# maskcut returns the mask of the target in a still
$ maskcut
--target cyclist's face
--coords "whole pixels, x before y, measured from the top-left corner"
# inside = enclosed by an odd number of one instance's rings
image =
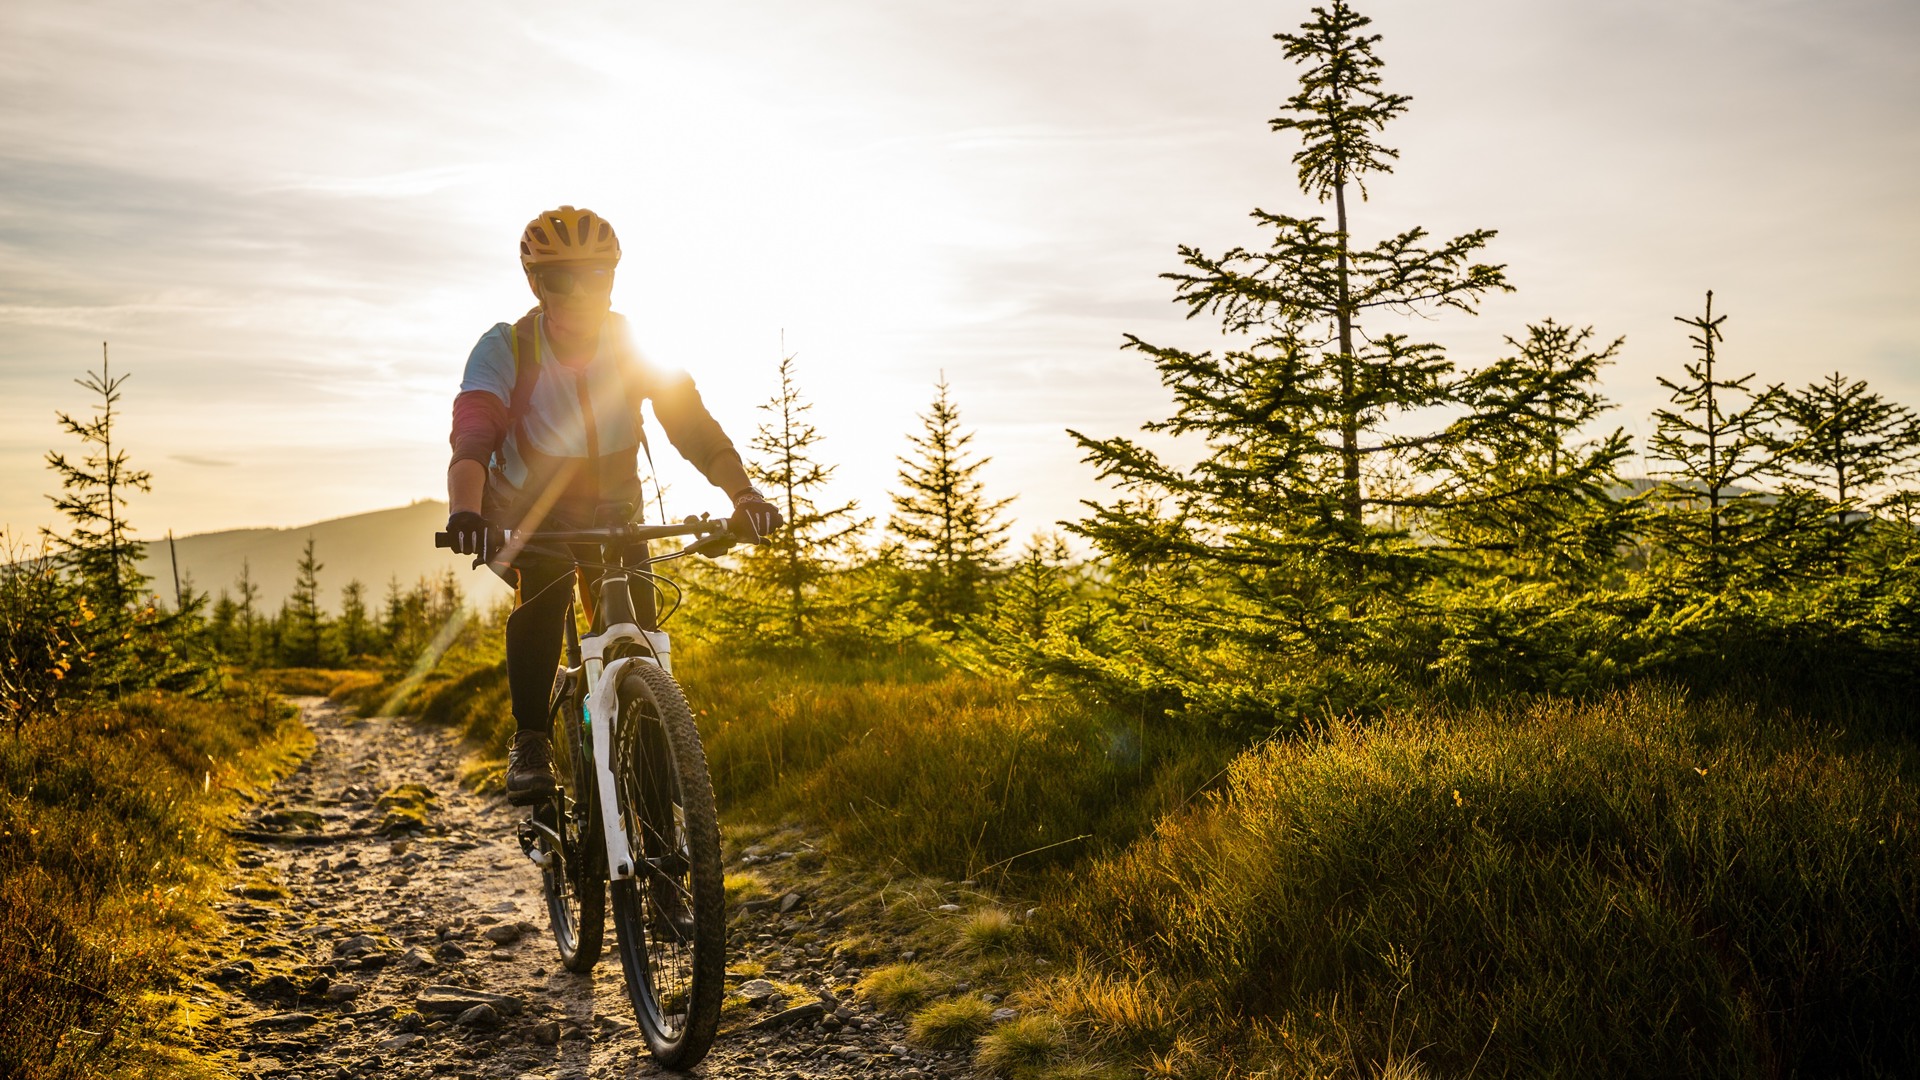
[[[596,333],[610,310],[610,292],[613,281],[613,269],[609,267],[555,267],[532,274],[531,285],[549,319],[550,328],[563,334]]]

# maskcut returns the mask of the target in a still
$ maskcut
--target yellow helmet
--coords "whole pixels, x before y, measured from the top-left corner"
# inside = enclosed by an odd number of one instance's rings
[[[593,212],[564,205],[556,209],[544,212],[527,224],[520,242],[520,258],[524,269],[530,272],[542,265],[561,263],[598,263],[610,266],[617,263],[621,254],[619,242],[611,225]]]

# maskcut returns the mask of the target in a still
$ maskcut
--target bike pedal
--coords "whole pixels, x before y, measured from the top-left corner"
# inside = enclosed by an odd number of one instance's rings
[[[546,831],[530,820],[523,820],[518,824],[517,835],[525,855],[537,866],[545,870],[553,864],[553,854],[549,847]]]

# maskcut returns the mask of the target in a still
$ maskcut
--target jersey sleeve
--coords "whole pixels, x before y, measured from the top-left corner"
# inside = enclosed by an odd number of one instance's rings
[[[709,480],[713,481],[713,466],[725,459],[741,460],[736,448],[704,404],[691,376],[687,372],[660,364],[638,349],[624,320],[618,331],[625,335],[624,352],[631,367],[629,378],[636,380],[642,396],[652,401],[655,416],[674,448]]]
[[[455,398],[449,439],[453,461],[474,460],[485,466],[507,435],[508,415],[515,375],[510,339],[511,327],[498,323],[480,339],[469,356],[458,394]]]
[[[475,345],[467,360],[460,386],[460,392],[485,391],[498,398],[503,406],[510,405],[516,375],[511,342],[512,326],[500,322],[484,334]]]

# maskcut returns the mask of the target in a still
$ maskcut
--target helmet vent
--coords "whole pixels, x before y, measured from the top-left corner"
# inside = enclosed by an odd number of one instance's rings
[[[541,245],[550,245],[552,242],[544,228],[537,225],[530,228],[528,231],[533,238],[535,242]]]
[[[565,220],[559,216],[555,216],[551,220],[562,246],[571,246],[573,242],[570,236]]]

